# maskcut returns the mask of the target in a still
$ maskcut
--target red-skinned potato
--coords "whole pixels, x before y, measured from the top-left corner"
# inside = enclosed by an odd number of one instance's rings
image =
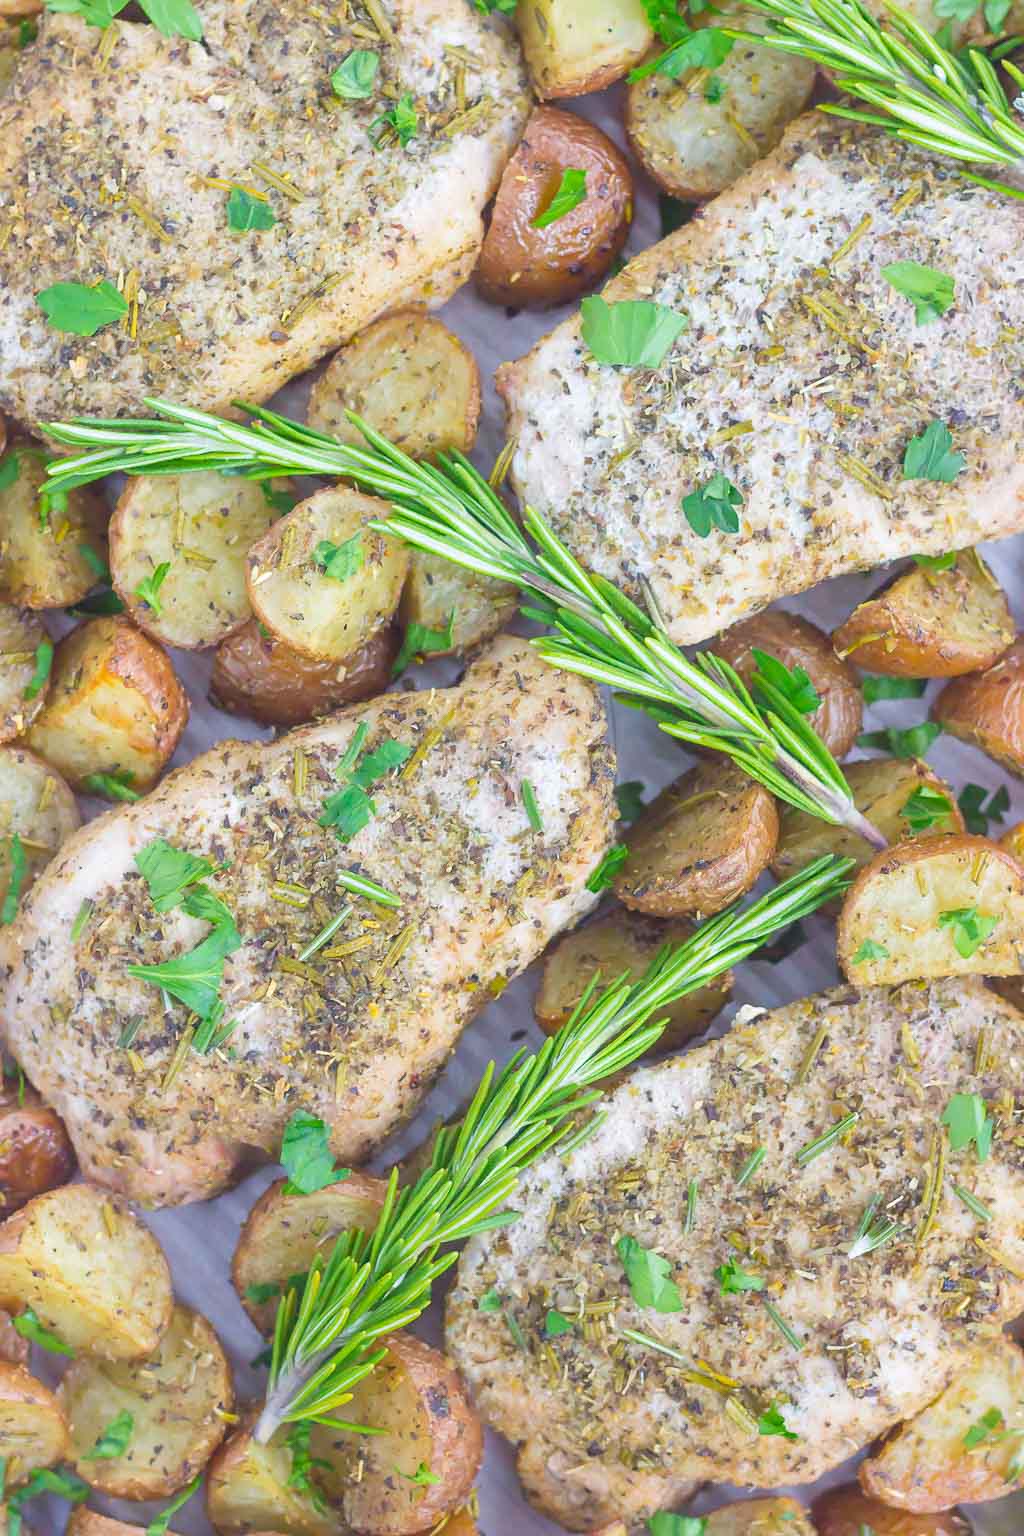
[[[818,1536],[862,1536],[866,1527],[875,1536],[969,1536],[970,1527],[955,1513],[915,1514],[888,1506],[877,1499],[867,1496],[854,1484],[827,1491],[813,1502],[812,1519]]]
[[[945,731],[977,747],[1018,776],[1024,776],[1024,638],[1018,638],[1006,653],[989,668],[952,680],[939,695],[931,713]]]
[[[211,702],[226,712],[246,716],[263,724],[289,728],[385,691],[391,680],[393,664],[401,642],[396,626],[385,626],[370,637],[346,663],[314,659],[299,653],[251,619],[244,627],[220,643],[216,651],[210,687]]]
[[[522,140],[503,174],[477,268],[477,285],[483,297],[494,304],[542,308],[574,300],[604,276],[623,247],[629,229],[633,204],[633,176],[622,154],[604,133],[575,114],[551,107],[536,107]],[[567,169],[586,171],[586,196],[576,207],[542,229],[533,222],[546,213]]]
[[[44,1104],[37,1092],[27,1084],[5,1076],[0,1087],[0,1219],[10,1215],[36,1196],[66,1183],[75,1171],[75,1157],[65,1127],[56,1112]]]

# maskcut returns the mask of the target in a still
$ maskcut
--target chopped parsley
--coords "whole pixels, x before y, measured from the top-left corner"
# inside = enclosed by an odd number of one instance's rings
[[[957,551],[948,551],[937,556],[930,556],[919,554],[912,557],[915,563],[922,569],[930,572],[937,573],[954,567],[957,560]]]
[[[128,973],[159,988],[182,1003],[204,1021],[209,1021],[219,1007],[219,991],[223,978],[224,959],[241,947],[241,938],[233,923],[224,922],[214,927],[195,949],[165,962],[153,965],[132,964],[127,967]]]
[[[23,696],[25,700],[32,700],[37,697],[49,679],[52,667],[54,648],[52,641],[47,638],[40,642],[35,651],[35,667],[33,677],[24,689]]]
[[[151,610],[155,617],[160,617],[163,611],[159,596],[160,590],[170,570],[170,562],[165,561],[158,564],[152,573],[141,580],[135,589],[135,594]]]
[[[614,793],[620,818],[628,824],[636,821],[644,808],[644,786],[641,780],[626,781],[616,786]]]
[[[904,729],[892,727],[860,734],[856,739],[856,744],[863,748],[885,751],[899,758],[923,757],[941,733],[942,727],[933,721],[923,721],[917,725]]]
[[[556,1309],[549,1309],[546,1315],[545,1324],[545,1335],[550,1338],[561,1336],[572,1331],[574,1326],[571,1320]]]
[[[781,1411],[776,1405],[772,1404],[760,1417],[758,1421],[758,1435],[763,1436],[779,1436],[794,1442],[800,1438],[797,1434],[788,1429]]]
[[[688,328],[689,319],[687,315],[650,301],[629,300],[610,303],[595,295],[583,299],[581,306],[581,337],[596,361],[607,365],[658,369],[681,333]]]
[[[713,27],[691,29],[679,15],[674,0],[643,0],[649,22],[660,40],[668,44],[667,49],[634,68],[627,77],[631,83],[657,73],[677,79],[685,70],[698,69],[714,70],[719,67],[732,51],[733,39],[720,29]],[[696,12],[705,7],[701,5],[691,7]]]
[[[912,438],[906,447],[903,464],[903,478],[946,483],[951,483],[965,467],[966,459],[962,453],[952,451],[952,436],[947,425],[934,419],[920,435]]]
[[[743,496],[734,484],[721,473],[717,473],[701,487],[683,497],[681,507],[691,528],[701,538],[707,537],[713,527],[723,532],[734,533],[739,530],[740,522],[737,509],[743,505]]]
[[[360,100],[369,98],[373,94],[381,58],[376,51],[365,49],[355,49],[347,55],[341,64],[331,75],[331,85],[336,97],[347,100]]]
[[[534,789],[529,780],[523,779],[520,786],[522,800],[527,819],[532,829],[537,832],[543,832],[543,821]]]
[[[683,1303],[678,1290],[671,1278],[671,1263],[653,1251],[644,1248],[630,1236],[622,1235],[615,1244],[616,1252],[623,1266],[633,1300],[640,1307],[651,1308],[660,1313],[675,1313],[683,1310]]]
[[[731,1258],[716,1268],[713,1273],[719,1284],[720,1294],[725,1295],[764,1290],[765,1279],[745,1271],[737,1259]]]
[[[448,616],[445,630],[434,630],[416,621],[407,625],[401,648],[392,667],[392,675],[397,675],[414,660],[421,660],[429,654],[450,651],[453,646],[453,630],[456,610],[452,609]]]
[[[87,775],[83,781],[83,788],[89,792],[113,801],[130,803],[138,801],[141,797],[140,793],[131,787],[135,776],[129,770],[117,770],[110,773],[95,773]]]
[[[625,845],[619,844],[608,851],[585,882],[586,888],[594,894],[598,894],[612,885],[616,876],[628,857],[628,850]]]
[[[577,208],[587,197],[585,169],[568,168],[563,170],[560,183],[547,207],[531,221],[532,228],[543,229],[559,221]]]
[[[135,856],[135,864],[146,882],[150,898],[157,912],[164,913],[182,904],[189,889],[216,872],[218,868],[208,857],[195,855],[175,847],[162,838],[157,838],[141,848]]]
[[[980,914],[976,906],[943,911],[938,918],[938,928],[951,927],[954,945],[959,955],[966,959],[971,958],[992,934],[999,922],[999,915]]]
[[[953,1151],[963,1150],[974,1141],[979,1162],[986,1161],[990,1152],[993,1132],[993,1122],[987,1111],[984,1100],[979,1094],[956,1093],[950,1099],[941,1117],[941,1121],[948,1129],[950,1146]]]
[[[479,1299],[478,1310],[483,1313],[496,1313],[501,1311],[503,1304],[502,1299],[496,1288],[492,1287]]]
[[[123,318],[128,312],[128,305],[122,294],[106,279],[93,286],[72,282],[57,283],[37,293],[36,300],[54,330],[91,338],[102,328]]]
[[[120,1411],[106,1426],[90,1451],[82,1454],[82,1461],[108,1460],[118,1459],[123,1456],[129,1445],[134,1431],[134,1415],[126,1409]]]
[[[74,1473],[64,1473],[48,1467],[36,1470],[25,1484],[12,1493],[7,1494],[7,1536],[20,1536],[23,1526],[21,1511],[25,1503],[44,1494],[54,1494],[74,1504],[82,1503],[88,1496],[90,1490],[87,1484]]]
[[[789,668],[779,659],[753,646],[751,652],[756,664],[756,669],[752,676],[752,684],[767,694],[769,702],[777,703],[779,699],[789,704],[801,714],[808,715],[816,711],[821,701],[806,670],[797,664]]]
[[[166,1536],[171,1518],[178,1510],[184,1506],[200,1486],[203,1476],[202,1470],[195,1477],[171,1502],[163,1511],[152,1520],[146,1528],[145,1536]]]
[[[417,133],[419,125],[418,117],[411,93],[405,92],[391,108],[374,119],[370,126],[369,132],[374,148],[380,148],[386,139],[395,138],[402,147],[407,147]]]
[[[852,958],[851,964],[858,964],[875,960],[885,959],[889,957],[889,951],[885,945],[869,938],[864,940]]]
[[[686,1516],[664,1511],[659,1511],[647,1520],[647,1530],[650,1536],[706,1536],[708,1522],[706,1517]]]
[[[881,275],[894,290],[911,301],[914,307],[917,326],[925,325],[941,317],[954,304],[954,278],[935,269],[912,260],[902,260],[888,264],[881,269]]]
[[[257,195],[240,186],[234,186],[231,191],[226,206],[228,226],[234,232],[264,231],[273,227],[277,221],[276,217],[266,198],[261,195]]]
[[[336,1169],[334,1157],[330,1149],[328,1128],[323,1120],[303,1110],[296,1110],[289,1119],[283,1134],[279,1161],[288,1175],[285,1194],[309,1194],[349,1178],[350,1169]]]
[[[182,36],[193,41],[200,41],[203,35],[202,24],[191,0],[139,0],[141,9],[153,25],[165,36]],[[81,15],[87,24],[99,28],[106,28],[127,4],[129,0],[44,0],[48,9],[55,12]]]
[[[25,1307],[23,1311],[12,1318],[12,1325],[18,1334],[51,1353],[73,1357],[76,1351],[43,1325],[35,1311],[30,1307]]]
[[[367,731],[364,721],[354,735],[344,756],[338,766],[337,772],[342,788],[327,798],[319,822],[321,826],[333,828],[339,840],[344,843],[351,841],[376,815],[376,804],[367,791],[380,779],[407,760],[411,753],[410,746],[388,738],[359,762],[359,756]]]
[[[879,701],[921,697],[925,692],[927,684],[925,679],[904,678],[870,674],[865,674],[862,683],[862,691],[865,704],[869,705]]]
[[[976,835],[987,835],[989,820],[1001,825],[1010,803],[1006,786],[1002,785],[990,795],[986,804],[987,789],[975,783],[968,783],[958,798],[958,805],[964,817],[967,830]]]
[[[900,813],[915,834],[928,830],[951,817],[953,808],[949,797],[925,782],[916,787],[904,805]]]
[[[1005,1425],[1005,1421],[1001,1412],[997,1407],[991,1407],[969,1428],[963,1438],[963,1444],[966,1450],[973,1450],[994,1436],[997,1432],[1002,1431]]]
[[[0,926],[5,926],[14,922],[18,911],[22,887],[27,873],[27,860],[21,840],[17,832],[13,832],[8,840],[10,865],[7,889],[0,907]]]
[[[442,1479],[432,1472],[426,1462],[420,1462],[415,1473],[411,1474],[404,1473],[399,1469],[399,1476],[405,1480],[411,1482],[420,1487],[438,1486]]]
[[[314,563],[321,568],[327,577],[341,583],[346,582],[361,569],[364,562],[364,553],[362,533],[358,532],[339,545],[325,540],[319,541],[314,550],[313,559]]]

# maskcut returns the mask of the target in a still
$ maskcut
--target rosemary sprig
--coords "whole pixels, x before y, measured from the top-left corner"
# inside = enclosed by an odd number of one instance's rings
[[[525,509],[523,532],[492,488],[463,455],[440,456],[436,465],[417,463],[350,412],[367,443],[353,448],[261,407],[245,406],[253,418],[248,427],[157,399],[146,400],[159,417],[128,421],[83,419],[47,427],[55,440],[94,451],[54,461],[47,469],[55,488],[67,490],[110,473],[178,474],[201,468],[263,480],[284,473],[345,477],[392,502],[392,514],[379,528],[467,569],[517,584],[540,604],[525,611],[551,626],[553,633],[533,643],[551,664],[613,687],[620,700],[651,715],[663,731],[688,744],[722,752],[787,804],[828,821],[850,827],[878,848],[886,841],[857,810],[842,772],[804,714],[771,677],[755,672],[753,693],[726,661],[706,651],[690,661],[666,634],[655,609],[652,619],[604,577],[585,571],[535,510]]]
[[[375,1230],[344,1232],[327,1256],[318,1253],[301,1286],[289,1287],[278,1306],[267,1400],[254,1432],[265,1443],[281,1424],[312,1422],[338,1426],[337,1411],[386,1352],[376,1347],[381,1337],[414,1321],[429,1305],[434,1281],[457,1260],[449,1245],[518,1219],[503,1209],[524,1170],[549,1150],[576,1136],[581,1115],[599,1096],[593,1085],[636,1060],[662,1033],[661,1010],[743,959],[780,928],[811,912],[842,889],[853,861],[827,856],[745,909],[734,907],[711,919],[681,945],[664,947],[638,984],[619,979],[598,996],[596,975],[568,1023],[534,1055],[517,1054],[501,1073],[489,1066],[463,1119],[438,1133],[429,1167],[416,1182],[400,1191],[395,1170]]]

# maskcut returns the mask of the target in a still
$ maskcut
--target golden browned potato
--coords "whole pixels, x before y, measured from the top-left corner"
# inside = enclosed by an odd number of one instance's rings
[[[896,984],[906,980],[967,974],[1012,975],[1021,973],[1024,926],[1024,867],[1007,851],[988,839],[962,833],[907,842],[878,853],[860,872],[844,900],[837,933],[838,962],[849,980],[861,986]]]
[[[864,1491],[890,1505],[918,1512],[944,1511],[962,1502],[973,1503],[1002,1498],[1016,1481],[1010,1469],[1019,1464],[1024,1434],[1024,1356],[1019,1346],[1002,1336],[977,1343],[944,1392],[924,1410],[896,1429],[858,1469]]]
[[[436,632],[447,633],[451,617],[451,645],[443,650],[431,651],[431,655],[461,654],[496,634],[516,611],[518,591],[511,585],[464,570],[437,556],[413,548],[410,552],[410,568],[397,615],[404,629],[416,623]]]
[[[126,782],[139,793],[152,787],[175,749],[189,718],[189,700],[164,649],[122,617],[94,618],[71,631],[55,648],[50,696],[27,736],[27,744],[56,766],[74,788],[87,791],[89,777],[100,773],[128,777]]]
[[[1018,639],[1002,658],[986,669],[948,683],[939,694],[932,712],[945,731],[977,747],[1015,774],[1024,776],[1024,639]]]
[[[654,37],[641,0],[532,0],[516,7],[514,17],[536,94],[543,99],[587,94],[612,84],[642,59]]]
[[[887,1506],[879,1500],[865,1495],[854,1483],[827,1492],[819,1496],[812,1505],[812,1519],[818,1536],[864,1536],[865,1528],[876,1536],[969,1536],[970,1526],[956,1514],[913,1514]]]
[[[524,135],[502,177],[477,267],[477,284],[482,297],[495,304],[542,308],[574,300],[605,275],[623,248],[631,222],[634,196],[631,170],[620,151],[602,131],[575,114],[542,105],[532,113]],[[585,171],[585,197],[572,209],[548,224],[542,222],[562,182],[564,171]]]
[[[272,1331],[280,1295],[290,1276],[305,1273],[318,1250],[327,1254],[336,1236],[357,1226],[369,1230],[375,1226],[387,1189],[387,1181],[355,1172],[348,1179],[307,1195],[285,1194],[286,1179],[272,1184],[254,1205],[240,1233],[232,1264],[232,1279],[243,1305],[256,1327],[266,1334]]]
[[[852,747],[861,728],[863,707],[860,683],[852,668],[835,655],[829,636],[803,617],[773,608],[732,626],[715,638],[709,649],[730,663],[748,685],[758,665],[752,651],[756,649],[776,658],[788,668],[800,667],[807,673],[821,702],[819,708],[807,719],[835,757],[843,757]]]
[[[319,1475],[329,1500],[349,1527],[378,1536],[409,1536],[429,1529],[467,1499],[479,1467],[483,1448],[483,1429],[457,1374],[444,1355],[403,1331],[381,1340],[390,1353],[357,1387],[344,1415],[351,1422],[373,1425],[385,1433],[368,1437],[318,1427],[311,1438],[311,1449],[329,1463]],[[416,1475],[424,1466],[436,1481],[426,1483]]]
[[[41,11],[43,7],[39,0],[0,0],[0,17],[17,17],[33,15]]]
[[[696,915],[706,917],[718,912],[751,888],[774,854],[780,824],[773,796],[735,767],[717,758],[698,764],[656,797],[636,821],[628,837],[629,855],[614,883],[615,894],[629,908],[659,916]]]
[[[927,764],[917,759],[870,758],[844,766],[844,772],[857,808],[892,844],[913,837],[931,837],[966,830],[953,788],[933,772]],[[827,854],[854,858],[861,868],[875,856],[877,850],[856,832],[787,806],[780,806],[780,829],[778,842],[771,868],[780,881],[800,871],[817,858]],[[921,824],[928,816],[936,818],[927,827]],[[944,808],[939,797],[945,801],[949,809]]]
[[[637,982],[665,943],[681,943],[692,933],[691,925],[677,920],[666,922],[642,913],[617,909],[561,937],[545,956],[541,984],[534,1003],[536,1020],[547,1035],[553,1034],[565,1024],[597,971],[601,973],[600,987],[606,987],[627,972]],[[727,972],[664,1010],[667,1026],[655,1050],[673,1050],[704,1031],[728,999],[732,986],[732,972]]]
[[[257,1415],[252,1411],[237,1430],[221,1445],[209,1464],[205,1484],[208,1518],[220,1536],[249,1536],[256,1532],[279,1532],[286,1536],[344,1536],[344,1530],[335,1511],[326,1507],[323,1500],[289,1485],[293,1465],[292,1454],[287,1444],[287,1428],[279,1429],[266,1446],[257,1442],[250,1431]],[[312,1439],[316,1439],[320,1432],[315,1430]]]
[[[226,1417],[234,1408],[231,1370],[219,1339],[208,1321],[187,1307],[175,1305],[170,1324],[154,1353],[141,1361],[100,1361],[82,1356],[73,1361],[61,1382],[57,1395],[70,1427],[70,1449],[67,1457],[90,1486],[112,1497],[143,1500],[171,1496],[185,1486],[207,1462],[226,1435]],[[110,1424],[125,1411],[132,1416],[131,1436],[122,1455],[98,1458],[92,1454]]]
[[[39,609],[66,606],[80,601],[97,582],[99,572],[105,568],[107,556],[106,527],[108,519],[105,503],[95,491],[82,487],[68,492],[66,509],[54,508],[42,518],[39,494],[46,482],[46,455],[39,446],[20,439],[10,445],[3,463],[16,463],[17,474],[0,492],[0,598],[24,608]]]
[[[1024,863],[1024,821],[1020,821],[1010,828],[1000,837],[999,841],[1001,846],[1007,849],[1020,861]]]
[[[468,1507],[464,1507],[451,1514],[437,1530],[437,1536],[461,1536],[479,1536],[479,1529],[473,1514]]]
[[[382,317],[337,352],[312,389],[307,414],[308,425],[343,442],[364,446],[363,436],[348,420],[345,412],[351,410],[413,458],[424,458],[455,449],[468,454],[475,443],[481,406],[481,378],[475,358],[463,342],[438,319],[421,309],[406,309]]]
[[[75,1171],[74,1153],[63,1122],[53,1109],[44,1104],[36,1090],[16,1076],[5,1076],[0,1083],[0,1215],[6,1218],[38,1195],[67,1183]]]
[[[255,617],[291,648],[316,659],[346,661],[362,649],[368,639],[390,620],[396,610],[409,567],[408,547],[367,527],[369,521],[388,516],[388,504],[342,486],[320,491],[298,505],[249,550],[247,581]]]
[[[15,860],[13,836],[17,834],[25,860],[18,893],[19,904],[40,873],[62,844],[80,826],[81,818],[73,793],[60,775],[33,753],[17,746],[0,747],[0,904],[8,895]]]
[[[815,1530],[805,1509],[791,1498],[774,1496],[739,1501],[720,1508],[707,1516],[704,1536],[816,1536]]]
[[[159,1244],[122,1199],[87,1184],[70,1184],[36,1197],[0,1226],[0,1306],[12,1313],[31,1306],[43,1324],[68,1345],[108,1359],[137,1359],[152,1354],[169,1324],[173,1305],[169,1268]]]
[[[251,718],[264,724],[287,727],[300,724],[385,691],[391,680],[393,664],[401,641],[396,627],[386,626],[375,632],[347,662],[323,661],[299,654],[252,620],[217,646],[210,686],[211,701],[222,710]]]
[[[726,59],[711,73],[706,69],[687,72],[680,80],[656,72],[631,83],[627,91],[625,124],[630,143],[645,169],[664,190],[686,201],[702,201],[715,196],[775,147],[789,123],[807,107],[816,79],[816,66],[811,62],[737,41]],[[749,31],[765,31],[764,19],[730,8],[725,21]],[[721,13],[709,13],[693,19],[692,26],[723,25]],[[659,42],[654,45],[659,52],[666,46]]]
[[[0,743],[22,735],[43,707],[49,688],[47,657],[50,641],[46,628],[34,612],[0,601]]]
[[[252,613],[245,582],[247,552],[282,513],[274,497],[284,497],[284,511],[298,498],[291,496],[289,480],[261,483],[208,471],[175,476],[142,476],[129,479],[110,522],[110,565],[113,584],[137,626],[165,644],[188,649],[211,647],[242,626]]]
[[[80,1504],[72,1510],[65,1532],[65,1536],[145,1536],[146,1528],[102,1515]]]
[[[852,656],[860,667],[880,674],[923,678],[959,676],[991,665],[1014,640],[1014,627],[1005,594],[975,550],[958,551],[954,566],[939,571],[916,565],[898,575],[871,598],[860,604],[833,634],[833,642],[840,657]]]
[[[10,92],[16,70],[19,56],[18,31],[15,26],[0,25],[0,101]],[[6,428],[0,424],[0,455],[3,454],[6,438]]]
[[[38,1468],[48,1467],[65,1458],[68,1445],[68,1428],[57,1399],[52,1392],[20,1365],[0,1364],[0,1457],[5,1465],[7,1486],[25,1483]]]

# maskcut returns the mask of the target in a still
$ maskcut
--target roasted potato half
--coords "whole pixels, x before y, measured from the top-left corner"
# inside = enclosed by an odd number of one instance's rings
[[[432,655],[461,654],[495,635],[516,611],[518,593],[512,585],[466,571],[440,558],[419,550],[410,550],[410,568],[398,612],[399,621],[406,628],[416,623],[434,631],[446,632],[451,617],[451,647],[445,651],[431,651]]]
[[[602,279],[625,244],[631,222],[634,196],[632,173],[620,151],[602,131],[574,113],[541,105],[532,113],[524,135],[502,176],[477,266],[477,286],[484,299],[496,304],[539,309],[573,300]],[[552,222],[537,228],[537,220],[546,214],[567,170],[585,171],[585,196],[576,206]]]
[[[355,1227],[373,1229],[384,1201],[387,1181],[355,1172],[347,1179],[308,1195],[285,1194],[286,1179],[272,1184],[254,1205],[240,1233],[232,1264],[232,1279],[242,1304],[257,1328],[265,1334],[272,1331],[280,1293],[291,1276],[305,1273],[317,1252],[328,1247],[338,1235]]]
[[[1002,658],[986,669],[948,683],[939,694],[932,712],[945,731],[977,747],[1018,776],[1024,775],[1024,639],[1018,639]]]
[[[102,1515],[82,1505],[78,1505],[72,1510],[65,1532],[65,1536],[146,1536],[146,1528]]]
[[[899,1426],[858,1469],[863,1490],[889,1505],[924,1513],[943,1511],[963,1502],[972,1503],[1001,1498],[1021,1478],[1010,1470],[1019,1465],[1024,1433],[1024,1352],[1006,1336],[977,1343],[944,1392],[913,1419]]]
[[[153,786],[175,749],[189,718],[189,700],[164,649],[122,617],[94,618],[71,631],[55,648],[50,695],[26,737],[27,744],[56,766],[74,788],[87,791],[89,776],[97,774],[129,775],[128,783],[141,793]]]
[[[35,1089],[17,1077],[5,1076],[0,1084],[0,1215],[6,1218],[37,1196],[67,1183],[75,1171],[75,1156],[64,1124],[56,1112],[44,1103]]]
[[[220,1536],[247,1536],[256,1532],[276,1532],[286,1536],[346,1536],[335,1512],[319,1505],[312,1495],[288,1486],[293,1464],[285,1429],[279,1430],[265,1446],[257,1442],[250,1431],[256,1414],[250,1413],[244,1424],[223,1443],[209,1463],[205,1483],[208,1518]]]
[[[600,971],[602,987],[610,984],[627,971],[633,980],[639,980],[665,942],[680,943],[692,933],[691,925],[679,921],[665,922],[640,912],[617,909],[561,937],[547,953],[534,1006],[538,1024],[548,1035],[556,1033],[567,1021],[596,972]],[[729,971],[664,1010],[668,1023],[656,1047],[658,1051],[676,1049],[706,1029],[728,999],[734,978]]]
[[[17,439],[8,449],[2,465],[16,464],[16,475],[0,492],[0,598],[24,608],[41,609],[65,606],[79,602],[96,583],[107,562],[107,509],[100,495],[84,486],[68,492],[64,510],[53,509],[45,519],[40,516],[40,493],[46,482],[46,455],[39,446]]]
[[[25,1483],[37,1469],[51,1466],[66,1457],[68,1444],[68,1427],[57,1399],[52,1392],[20,1365],[0,1364],[0,1457],[5,1462],[7,1486]]]
[[[230,713],[246,716],[263,724],[290,727],[383,692],[391,681],[393,664],[400,645],[398,631],[391,625],[377,630],[347,662],[323,661],[301,655],[252,620],[221,643],[216,650],[210,688],[211,703]]]
[[[921,760],[881,758],[864,760],[845,765],[844,772],[858,810],[893,844],[911,837],[932,837],[966,830],[954,790]],[[771,872],[781,881],[798,872],[817,858],[830,853],[855,859],[861,868],[873,858],[877,850],[855,831],[830,824],[792,807],[780,806],[780,832]],[[926,814],[936,817],[929,827],[919,826]],[[945,799],[949,810],[944,810],[938,797]]]
[[[247,579],[251,603],[258,619],[289,647],[312,658],[344,662],[355,655],[373,634],[390,620],[398,605],[410,564],[407,547],[366,527],[372,519],[387,517],[387,503],[343,487],[322,490],[298,505],[249,550]]]
[[[954,565],[942,571],[915,565],[897,576],[870,599],[860,604],[832,636],[835,649],[841,657],[852,656],[859,667],[881,674],[919,678],[954,677],[990,666],[1012,643],[1015,631],[1006,596],[975,550],[958,551]]]
[[[483,1447],[483,1429],[455,1370],[438,1351],[402,1331],[381,1341],[390,1352],[371,1374],[354,1388],[354,1397],[344,1410],[348,1420],[385,1430],[383,1434],[366,1437],[318,1427],[311,1436],[311,1449],[329,1464],[317,1474],[328,1498],[350,1528],[380,1536],[407,1536],[429,1529],[467,1498],[479,1468]],[[416,1480],[417,1471],[424,1465],[438,1481],[425,1486]]]
[[[289,480],[258,482],[202,471],[179,476],[142,476],[130,479],[116,506],[109,528],[111,574],[114,586],[137,626],[165,644],[191,650],[213,646],[244,624],[252,613],[246,586],[246,559],[250,546],[258,541],[282,513],[274,498],[283,496],[285,512],[294,503]],[[140,590],[163,566],[167,568],[150,602],[140,596]]]
[[[614,883],[615,893],[625,906],[656,916],[713,915],[751,888],[774,854],[780,825],[773,796],[738,769],[718,758],[696,765],[654,799],[633,825],[628,838],[629,855]]]
[[[789,123],[807,107],[817,74],[814,63],[737,41],[729,55],[711,76],[705,68],[679,80],[655,73],[631,83],[627,89],[625,123],[630,143],[648,174],[668,193],[688,201],[702,201],[716,196],[777,145]],[[727,21],[750,31],[764,31],[765,21],[750,13],[729,11]],[[694,18],[692,25],[723,24],[719,13]]]
[[[49,686],[49,674],[37,676],[37,658],[45,663],[45,647],[50,643],[46,628],[34,612],[0,601],[0,742],[6,742],[23,734],[44,706]]]
[[[834,756],[840,758],[850,751],[861,728],[863,707],[860,683],[853,669],[836,655],[829,636],[804,618],[774,608],[735,625],[715,638],[709,649],[731,664],[748,685],[758,665],[753,652],[758,650],[776,658],[790,669],[800,667],[807,673],[821,702],[809,721]]]
[[[956,834],[910,841],[880,852],[860,872],[844,900],[837,933],[838,962],[848,979],[860,986],[897,984],[906,980],[966,974],[1016,975],[1024,968],[1024,867],[999,845],[979,836]]]
[[[38,756],[18,746],[0,747],[0,903],[7,897],[13,866],[13,835],[17,834],[25,860],[19,893],[19,902],[61,845],[82,823],[73,793],[62,777]]]
[[[38,0],[0,0],[0,17],[17,17],[33,15],[42,10],[42,6]]]
[[[817,1536],[864,1536],[865,1528],[876,1536],[969,1536],[970,1526],[955,1513],[931,1514],[914,1514],[891,1507],[865,1494],[854,1483],[827,1491],[813,1502],[811,1515]]]
[[[0,1306],[13,1313],[31,1306],[44,1326],[70,1346],[107,1359],[140,1359],[153,1353],[170,1322],[173,1304],[169,1268],[158,1242],[123,1201],[88,1184],[70,1184],[36,1197],[0,1226]]]
[[[155,1352],[142,1361],[102,1361],[81,1356],[72,1362],[59,1387],[58,1397],[70,1427],[70,1455],[78,1474],[95,1489],[112,1497],[143,1500],[171,1496],[187,1485],[217,1449],[227,1430],[224,1416],[234,1408],[231,1370],[217,1335],[206,1319],[179,1303]],[[132,1435],[122,1456],[96,1459],[91,1454],[110,1423],[125,1410],[133,1416]]]
[[[817,1536],[806,1510],[793,1499],[786,1497],[767,1497],[735,1502],[719,1509],[706,1516],[705,1536]]]
[[[353,410],[415,460],[455,449],[468,454],[475,443],[481,407],[480,370],[470,350],[438,319],[421,309],[406,309],[383,316],[336,353],[312,389],[307,414],[307,425],[346,443],[364,446],[362,434],[347,420],[346,411]]]
[[[611,85],[642,59],[654,37],[641,0],[531,0],[530,4],[518,5],[514,15],[526,61],[537,95],[542,99],[582,95]]]

